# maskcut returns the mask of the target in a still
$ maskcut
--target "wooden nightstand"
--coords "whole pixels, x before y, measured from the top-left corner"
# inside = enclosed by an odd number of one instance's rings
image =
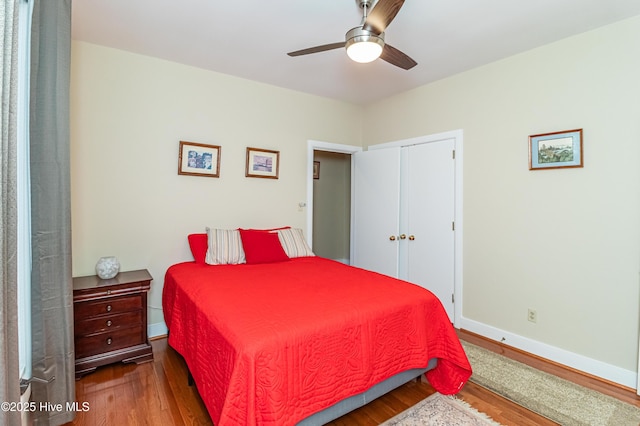
[[[75,357],[76,379],[93,371],[100,366],[116,362],[130,362],[141,363],[153,360],[153,353],[147,337],[147,295],[152,277],[146,269],[119,273],[114,279],[102,280],[97,275],[73,278],[75,341]]]

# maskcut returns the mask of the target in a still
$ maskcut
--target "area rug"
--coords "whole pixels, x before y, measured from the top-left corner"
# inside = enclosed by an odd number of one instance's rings
[[[455,397],[435,393],[415,405],[392,418],[381,424],[381,426],[490,426],[499,426],[500,424],[495,422],[486,415],[476,410],[465,402]]]
[[[638,426],[640,422],[640,408],[623,402],[617,399],[589,389],[487,350],[463,341],[463,345],[473,370],[471,381],[553,421],[565,426],[579,425],[600,426]]]

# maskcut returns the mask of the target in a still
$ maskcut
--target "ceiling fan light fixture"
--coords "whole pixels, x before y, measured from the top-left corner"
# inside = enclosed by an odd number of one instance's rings
[[[352,29],[346,33],[345,42],[339,42],[312,47],[287,53],[290,56],[294,57],[328,51],[345,47],[348,55],[354,61],[364,63],[371,62],[379,58],[388,63],[401,69],[408,70],[417,65],[415,61],[403,52],[384,42],[384,31],[393,20],[406,0],[355,0],[363,11],[363,18],[359,26]]]
[[[384,47],[384,34],[376,35],[368,31],[364,30],[360,27],[356,27],[347,32],[345,45],[348,55],[353,61],[361,63],[369,63],[379,58]]]

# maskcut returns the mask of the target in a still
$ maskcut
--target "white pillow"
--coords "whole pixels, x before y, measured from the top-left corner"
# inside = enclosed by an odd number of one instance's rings
[[[315,256],[311,249],[305,241],[302,230],[298,228],[289,228],[287,229],[281,229],[277,230],[279,239],[282,246],[289,258],[303,257],[310,256]]]
[[[210,228],[206,228],[208,239],[208,249],[206,255],[205,262],[210,265],[233,264],[239,264],[246,263],[246,259],[241,240],[240,234],[238,230],[229,230]]]

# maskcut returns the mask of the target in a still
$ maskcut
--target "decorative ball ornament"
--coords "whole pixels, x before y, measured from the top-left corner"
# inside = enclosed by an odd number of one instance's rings
[[[110,279],[115,277],[119,273],[120,265],[118,259],[114,256],[106,256],[99,259],[96,265],[96,272],[98,276],[102,279]]]

